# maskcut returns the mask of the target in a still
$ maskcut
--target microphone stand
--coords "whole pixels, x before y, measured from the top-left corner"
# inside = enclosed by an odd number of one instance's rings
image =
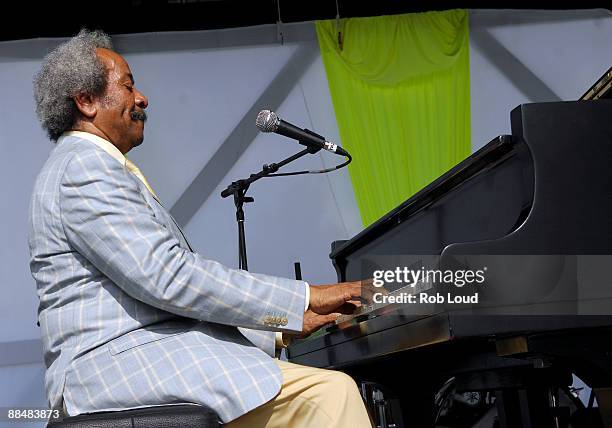
[[[307,146],[307,148],[277,163],[273,163],[269,165],[265,164],[260,172],[250,175],[248,179],[243,179],[232,182],[226,189],[221,192],[222,199],[233,194],[236,211],[236,220],[238,224],[239,262],[239,269],[248,270],[244,223],[245,221],[243,206],[244,203],[250,203],[254,202],[254,197],[246,197],[246,193],[251,183],[276,172],[285,165],[307,154],[314,154],[322,149],[308,146],[308,143],[300,141],[300,144]]]

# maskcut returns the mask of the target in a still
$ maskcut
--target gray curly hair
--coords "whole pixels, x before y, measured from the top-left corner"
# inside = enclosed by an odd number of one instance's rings
[[[46,56],[40,70],[34,78],[34,95],[36,106],[36,113],[41,124],[51,140],[55,142],[67,130],[73,126],[78,116],[78,110],[74,101],[73,97],[81,93],[97,96],[103,95],[107,85],[107,74],[104,65],[96,55],[95,48],[113,49],[110,37],[101,31],[90,31],[84,28],[74,37],[60,45]]]

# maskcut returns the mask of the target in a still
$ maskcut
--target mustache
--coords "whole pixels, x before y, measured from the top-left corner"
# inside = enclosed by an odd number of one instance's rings
[[[145,122],[147,121],[147,115],[145,111],[140,111],[134,110],[130,112],[130,115],[131,119],[135,120],[139,120]]]

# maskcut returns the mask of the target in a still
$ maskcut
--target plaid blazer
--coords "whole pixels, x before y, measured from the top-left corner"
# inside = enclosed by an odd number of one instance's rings
[[[176,403],[202,403],[216,410],[222,422],[228,422],[273,398],[280,390],[282,376],[274,359],[274,331],[296,332],[301,330],[305,303],[305,283],[228,268],[190,251],[182,233],[170,215],[154,198],[141,181],[109,154],[91,142],[75,136],[62,136],[36,180],[30,208],[29,229],[30,266],[40,301],[38,313],[42,334],[46,370],[45,385],[50,408],[61,407],[63,399],[68,415]]]

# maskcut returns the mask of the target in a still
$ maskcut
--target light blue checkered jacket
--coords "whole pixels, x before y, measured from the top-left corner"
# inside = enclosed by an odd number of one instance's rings
[[[305,284],[297,281],[230,269],[190,251],[181,232],[167,211],[157,202],[139,179],[102,149],[89,141],[73,136],[63,136],[37,178],[31,202],[29,230],[30,267],[37,286],[46,371],[45,384],[50,407],[57,408],[64,402],[69,414],[177,403],[202,403],[216,410],[222,421],[227,422],[268,401],[277,394],[282,383],[282,376],[274,359],[274,331],[301,331],[305,301]]]

